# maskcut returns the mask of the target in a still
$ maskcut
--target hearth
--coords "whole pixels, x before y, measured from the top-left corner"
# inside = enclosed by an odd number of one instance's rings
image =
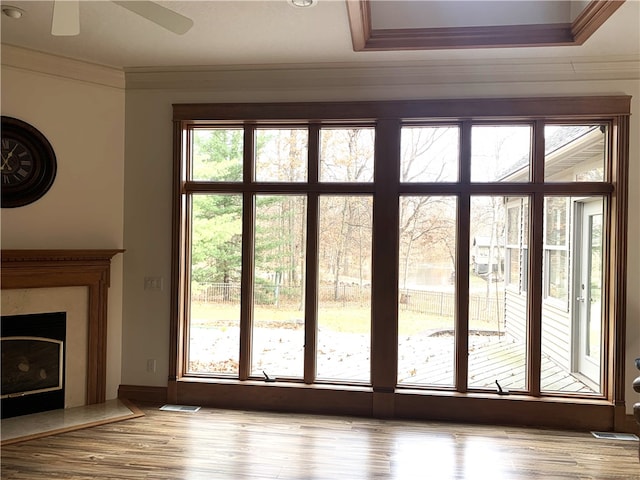
[[[64,408],[66,317],[64,311],[38,314],[2,316],[0,325],[2,358],[0,395],[1,401],[1,417],[6,418],[56,409]]]

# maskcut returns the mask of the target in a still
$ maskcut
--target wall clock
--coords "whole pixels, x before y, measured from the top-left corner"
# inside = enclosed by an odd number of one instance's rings
[[[2,208],[11,208],[23,206],[34,202],[42,197],[50,188],[56,176],[57,165],[54,150],[44,135],[34,127],[25,122],[18,119],[2,115],[1,122],[1,179],[0,191]]]

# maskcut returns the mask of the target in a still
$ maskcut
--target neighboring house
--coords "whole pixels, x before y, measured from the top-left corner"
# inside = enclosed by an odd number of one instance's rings
[[[601,237],[603,213],[603,199],[591,197],[549,197],[545,198],[543,269],[542,352],[568,371],[576,374],[596,391],[600,391],[600,353],[602,316],[600,298],[602,275]],[[605,127],[598,126],[563,126],[546,133],[545,182],[560,182],[602,181],[606,160]],[[505,323],[508,334],[524,342],[526,338],[528,263],[528,234],[529,198],[507,198],[505,206],[506,232],[505,245]],[[528,162],[517,171],[503,177],[503,181],[517,182],[528,180]]]
[[[490,237],[477,236],[473,238],[472,261],[473,272],[477,275],[482,276],[486,276],[490,271],[498,276],[502,269],[500,267],[502,263],[501,259],[502,243],[499,239],[497,240]]]

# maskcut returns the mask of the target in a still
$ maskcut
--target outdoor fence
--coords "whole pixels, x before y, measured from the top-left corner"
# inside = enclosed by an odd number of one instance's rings
[[[454,317],[456,299],[454,293],[405,289],[401,289],[399,293],[400,309],[419,313],[423,313],[437,315],[443,317]],[[495,294],[491,296],[469,294],[469,321],[489,322],[502,321],[504,316],[504,293],[499,293],[496,298]]]
[[[443,317],[453,317],[455,312],[455,297],[454,293],[406,289],[400,289],[399,294],[400,309],[417,313],[437,315]],[[302,287],[287,287],[265,284],[258,284],[254,286],[254,302],[259,305],[288,306],[293,305],[298,306],[302,304]],[[202,303],[240,303],[240,284],[208,283],[201,283],[192,285],[192,301]],[[351,284],[340,284],[336,285],[320,285],[318,298],[321,302],[358,303],[365,305],[370,303],[371,287]],[[474,295],[469,295],[469,321],[494,322],[503,319],[504,311],[504,296],[501,292],[498,296]]]

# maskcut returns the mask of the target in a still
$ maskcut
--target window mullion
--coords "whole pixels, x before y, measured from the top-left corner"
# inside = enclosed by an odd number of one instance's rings
[[[375,149],[375,188],[373,218],[373,247],[372,320],[371,356],[371,379],[374,392],[393,392],[397,381],[398,349],[398,266],[399,231],[399,204],[398,195],[399,183],[400,143],[401,125],[398,119],[379,120],[376,128]]]
[[[460,392],[466,392],[468,385],[468,354],[469,304],[469,276],[470,254],[469,250],[470,240],[470,200],[469,189],[471,161],[471,122],[462,122],[460,137],[460,162],[459,169],[462,188],[457,203],[457,240],[456,271],[455,280],[456,284],[455,339],[455,382],[456,390]]]
[[[318,269],[318,240],[319,204],[318,193],[310,190],[317,186],[319,167],[319,141],[320,129],[319,125],[311,125],[309,129],[308,158],[308,178],[310,189],[307,195],[307,219],[305,297],[305,337],[304,360],[304,382],[310,384],[315,381],[317,369],[316,357],[317,347]]]
[[[529,224],[529,246],[529,286],[528,293],[527,354],[527,382],[530,395],[539,396],[541,389],[541,356],[543,279],[544,231],[544,189],[536,189],[532,197]],[[532,175],[534,184],[544,184],[545,145],[544,130],[544,121],[539,120],[534,123],[532,162],[533,168]]]
[[[254,285],[253,281],[254,261],[255,229],[255,196],[253,192],[245,190],[243,194],[242,223],[242,255],[241,288],[240,340],[239,350],[239,380],[245,380],[249,378],[251,370],[251,349],[253,318],[253,307]],[[252,183],[254,178],[255,152],[255,126],[246,126],[244,133],[243,156],[243,179],[245,185]]]

